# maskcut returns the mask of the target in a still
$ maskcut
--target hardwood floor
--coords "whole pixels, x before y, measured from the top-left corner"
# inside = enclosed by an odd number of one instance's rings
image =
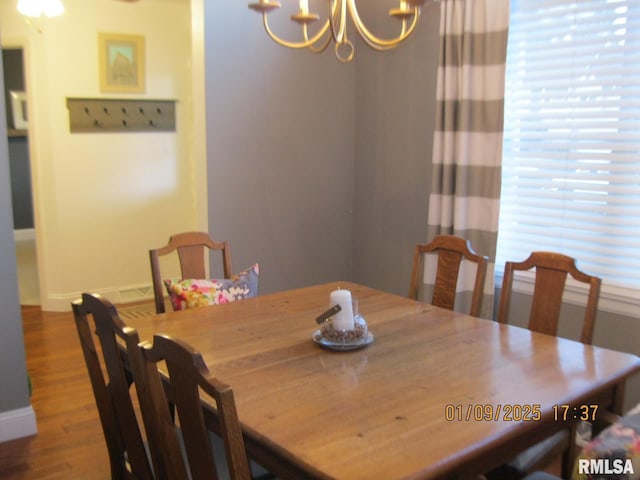
[[[110,478],[107,450],[71,312],[65,313],[42,313],[39,307],[27,306],[22,308],[27,364],[33,387],[32,402],[37,417],[38,435],[0,444],[0,479],[62,479],[105,480]]]

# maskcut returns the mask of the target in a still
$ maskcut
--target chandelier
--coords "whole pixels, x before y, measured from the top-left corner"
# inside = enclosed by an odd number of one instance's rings
[[[64,7],[61,0],[18,0],[17,9],[23,15],[31,17],[39,17],[43,15],[50,17],[58,16],[64,13]]]
[[[309,11],[309,0],[299,0],[299,11],[291,16],[291,20],[299,24],[302,31],[302,40],[296,42],[284,40],[276,35],[269,26],[268,15],[271,11],[281,6],[280,1],[270,0],[258,0],[258,2],[249,4],[249,8],[262,13],[264,27],[269,37],[282,46],[293,48],[307,48],[316,53],[323,52],[333,39],[335,43],[335,53],[338,59],[345,63],[352,60],[355,52],[353,44],[349,39],[347,33],[347,19],[349,15],[357,32],[366,44],[375,50],[382,51],[392,49],[409,37],[416,27],[420,13],[420,7],[427,0],[400,0],[398,8],[389,9],[389,15],[398,19],[401,23],[399,32],[396,37],[388,39],[380,38],[373,34],[364,24],[359,15],[355,0],[330,0],[326,2],[328,6],[327,19],[322,27],[317,32],[310,35],[308,26],[312,23],[320,19],[319,14]]]

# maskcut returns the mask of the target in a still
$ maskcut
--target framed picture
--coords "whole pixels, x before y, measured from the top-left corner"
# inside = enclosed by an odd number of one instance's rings
[[[98,33],[100,88],[101,92],[129,93],[139,93],[145,91],[145,45],[143,36],[106,33]]]
[[[26,93],[23,91],[16,91],[10,90],[11,105],[13,122],[13,128],[17,130],[24,130],[28,129],[28,123],[27,104]]]

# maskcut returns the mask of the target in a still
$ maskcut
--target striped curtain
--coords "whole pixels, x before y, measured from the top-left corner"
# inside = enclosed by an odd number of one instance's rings
[[[453,234],[470,240],[476,253],[489,256],[489,263],[481,316],[490,319],[493,313],[494,282],[493,277],[497,239],[501,170],[506,51],[509,19],[509,0],[440,0],[440,44],[431,192],[429,198],[428,229],[427,241],[439,234]],[[468,312],[476,269],[469,265],[463,265],[458,284],[459,310]],[[433,286],[433,259],[425,259],[425,286],[427,291]]]

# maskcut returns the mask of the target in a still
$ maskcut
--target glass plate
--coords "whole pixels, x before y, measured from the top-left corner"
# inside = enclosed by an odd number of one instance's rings
[[[342,342],[335,342],[321,336],[321,330],[316,330],[312,336],[313,341],[317,344],[327,349],[339,351],[347,351],[362,348],[372,343],[374,340],[373,334],[369,331],[365,337],[348,343]]]

